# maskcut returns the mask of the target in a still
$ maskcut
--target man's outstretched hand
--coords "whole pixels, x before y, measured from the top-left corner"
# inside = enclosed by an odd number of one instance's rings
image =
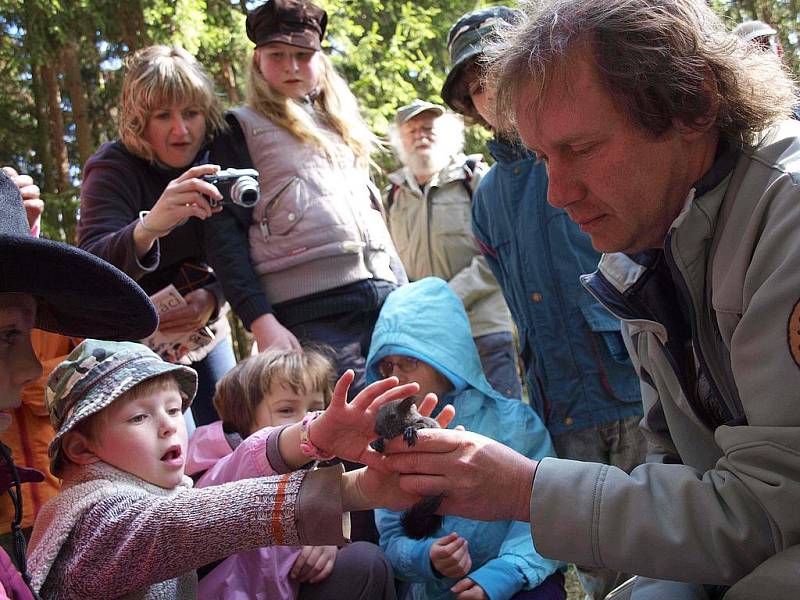
[[[538,463],[495,441],[478,434],[461,430],[427,429],[419,431],[416,446],[410,447],[398,438],[387,443],[383,466],[398,474],[400,489],[413,496],[433,496],[444,493],[440,513],[481,520],[529,520],[529,505],[534,474]]]

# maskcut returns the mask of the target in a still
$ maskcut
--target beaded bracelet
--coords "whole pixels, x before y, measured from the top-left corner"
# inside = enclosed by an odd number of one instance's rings
[[[310,439],[310,423],[325,412],[323,411],[313,411],[307,413],[301,422],[300,439],[300,448],[303,454],[316,460],[325,461],[333,459],[336,456],[323,453]]]
[[[145,221],[145,217],[149,214],[150,211],[139,211],[139,222],[142,228],[147,232],[159,237],[164,236],[168,234],[172,231],[172,228],[164,230],[153,229],[147,225]]]

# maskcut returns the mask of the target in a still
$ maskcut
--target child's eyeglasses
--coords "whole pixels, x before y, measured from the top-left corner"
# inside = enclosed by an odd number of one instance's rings
[[[395,367],[399,368],[403,373],[409,373],[417,369],[420,362],[419,360],[413,357],[402,357],[396,361],[391,361],[387,359],[381,359],[377,365],[377,370],[380,375],[385,378],[392,375]]]

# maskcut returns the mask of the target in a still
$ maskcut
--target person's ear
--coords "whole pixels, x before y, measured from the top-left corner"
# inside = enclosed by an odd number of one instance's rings
[[[81,432],[72,430],[63,435],[61,446],[65,456],[72,462],[79,465],[86,465],[101,461],[100,457],[94,452],[95,444],[90,440]]]

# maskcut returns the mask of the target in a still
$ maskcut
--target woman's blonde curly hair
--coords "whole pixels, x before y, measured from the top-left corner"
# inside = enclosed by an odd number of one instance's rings
[[[125,61],[126,73],[123,80],[118,128],[120,138],[128,150],[150,161],[156,160],[152,148],[144,135],[151,114],[158,109],[180,105],[193,105],[198,107],[206,119],[206,138],[210,141],[223,126],[222,112],[215,94],[213,84],[203,67],[183,48],[155,45],[137,51]]]

